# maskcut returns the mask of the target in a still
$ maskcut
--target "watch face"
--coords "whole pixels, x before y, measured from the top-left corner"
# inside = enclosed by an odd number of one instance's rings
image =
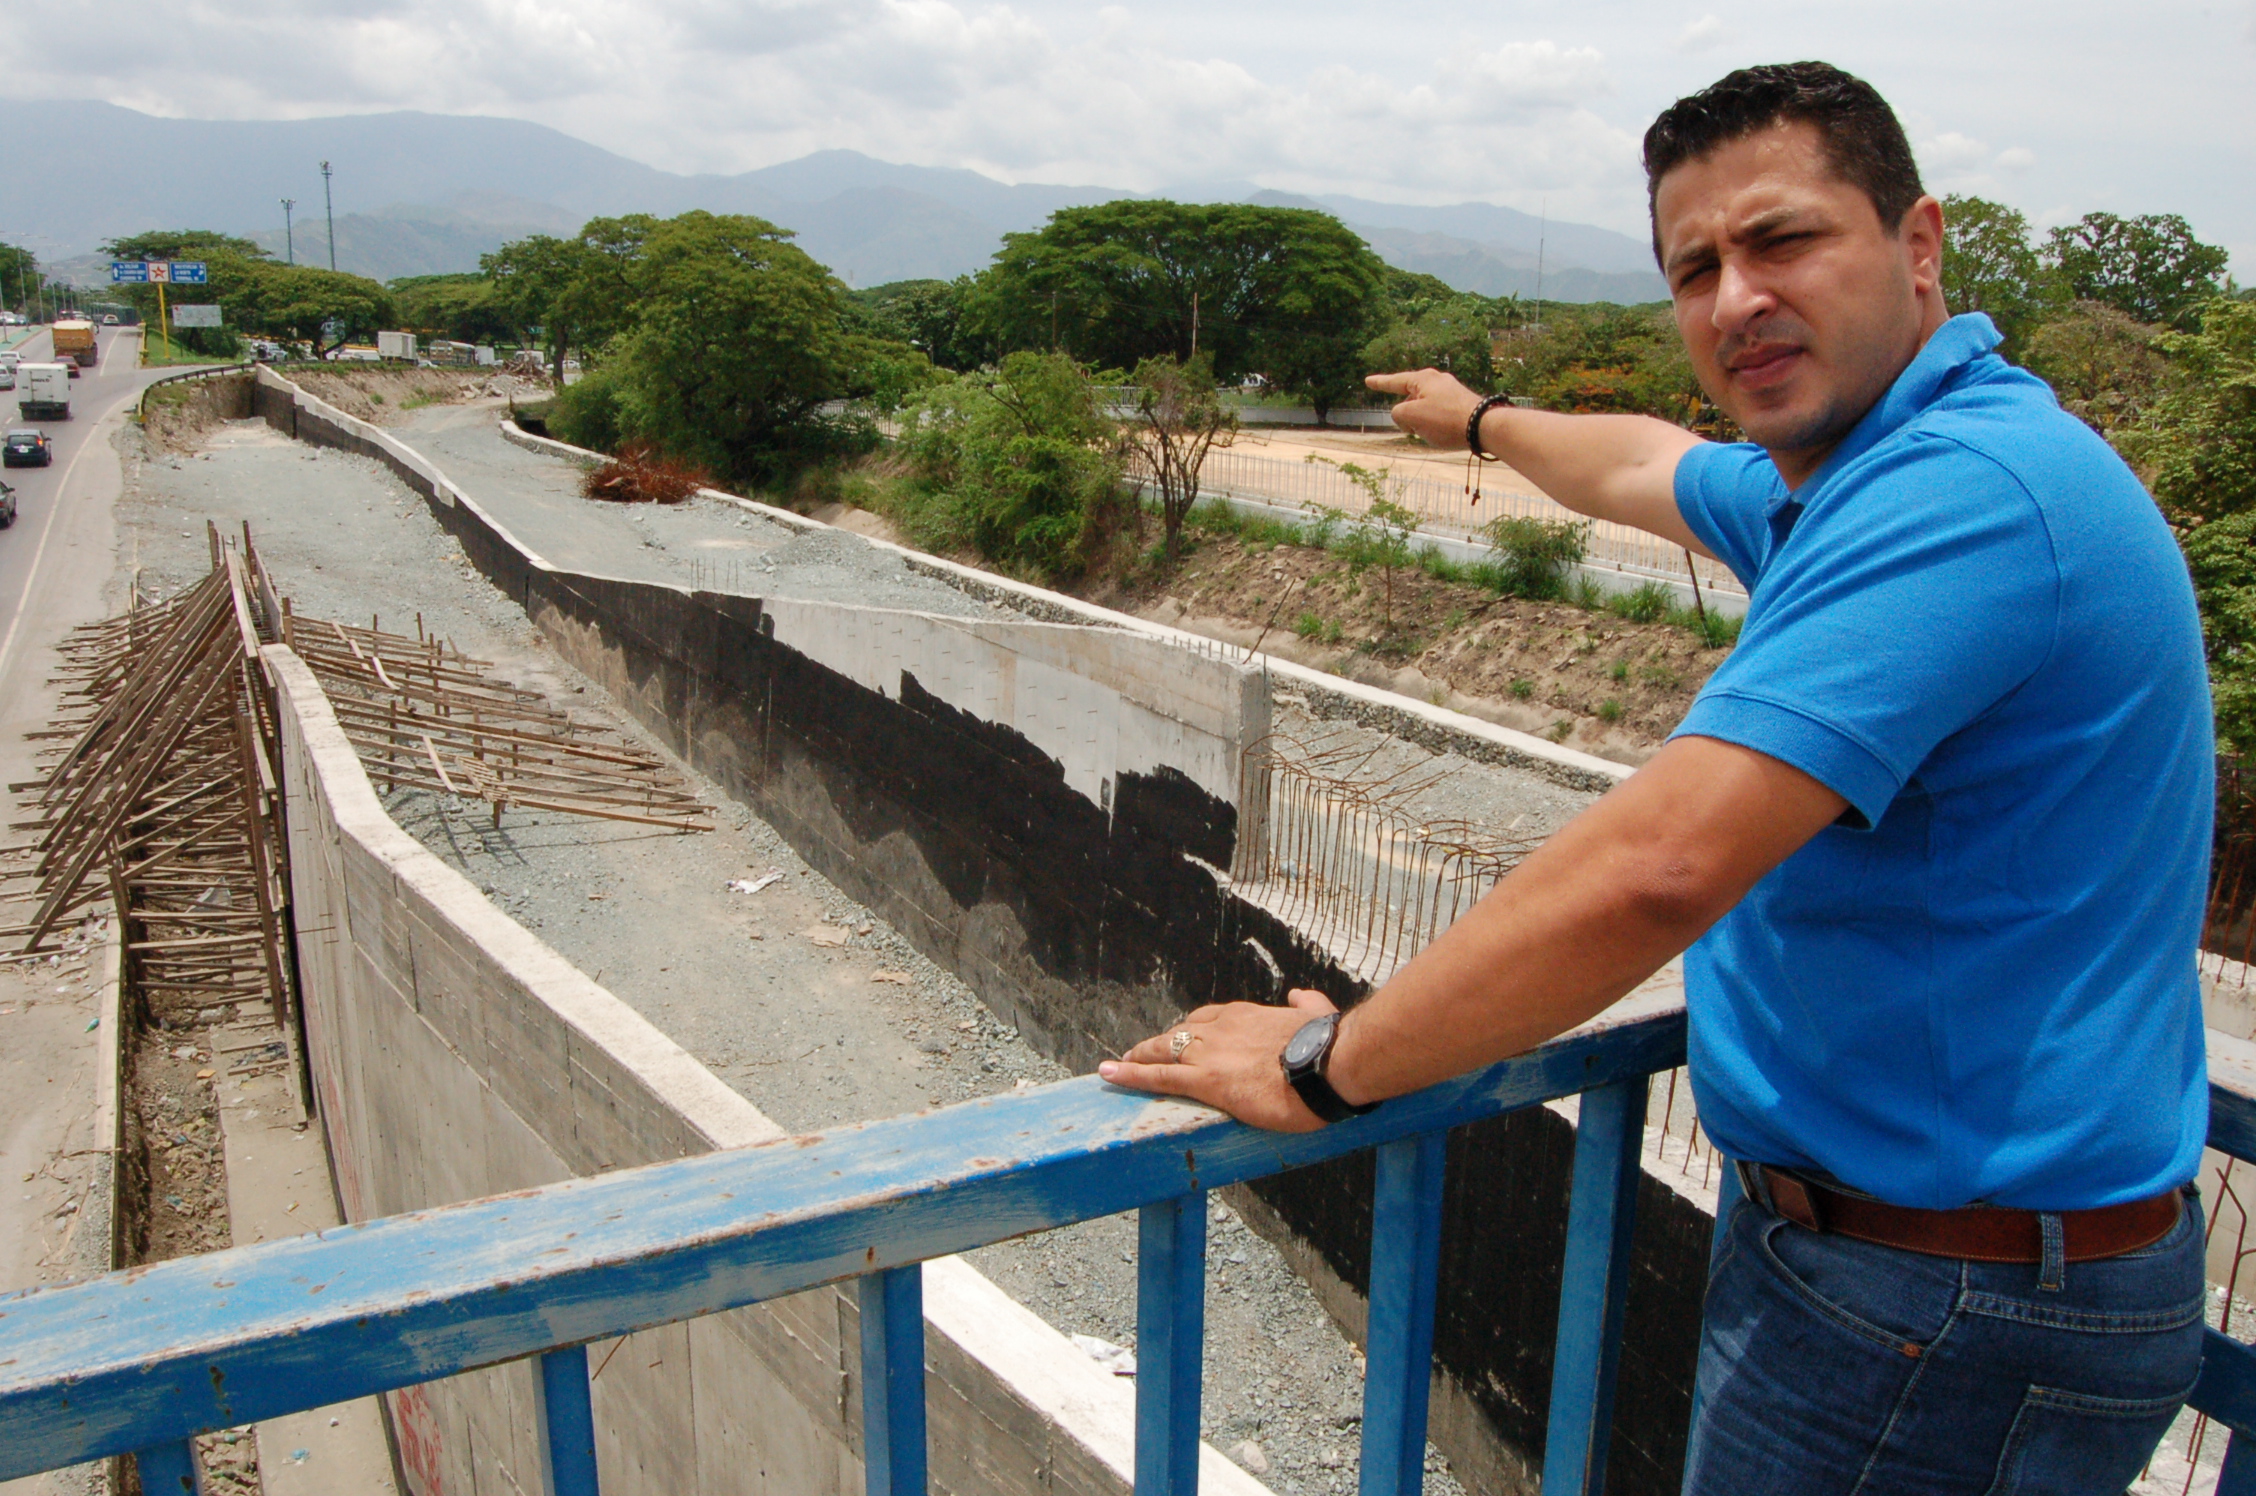
[[[1323,1049],[1330,1033],[1330,1026],[1318,1020],[1305,1025],[1295,1033],[1285,1049],[1283,1058],[1286,1064],[1297,1068],[1311,1063]]]

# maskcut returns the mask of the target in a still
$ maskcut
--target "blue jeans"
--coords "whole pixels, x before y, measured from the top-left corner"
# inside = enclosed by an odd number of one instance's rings
[[[1702,1409],[1688,1449],[1684,1490],[1697,1496],[1942,1496],[1946,1493],[2122,1493],[2142,1468],[2196,1380],[2200,1365],[2205,1291],[2200,1205],[2190,1193],[2180,1223],[2158,1243],[2118,1258],[2065,1265],[2048,1287],[2037,1264],[1993,1264],[1925,1256],[1802,1228],[1750,1198],[1737,1204],[1708,1289],[1697,1377]]]

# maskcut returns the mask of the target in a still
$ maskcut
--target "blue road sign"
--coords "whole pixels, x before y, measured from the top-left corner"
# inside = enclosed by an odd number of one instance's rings
[[[112,261],[110,267],[112,283],[152,283],[207,284],[207,262],[154,261]]]

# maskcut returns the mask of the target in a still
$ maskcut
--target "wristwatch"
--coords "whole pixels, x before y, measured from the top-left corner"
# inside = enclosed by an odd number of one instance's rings
[[[1284,1076],[1306,1106],[1328,1125],[1371,1112],[1379,1103],[1352,1105],[1344,1100],[1331,1085],[1325,1074],[1336,1038],[1341,1015],[1335,1011],[1311,1020],[1296,1031],[1279,1056]]]

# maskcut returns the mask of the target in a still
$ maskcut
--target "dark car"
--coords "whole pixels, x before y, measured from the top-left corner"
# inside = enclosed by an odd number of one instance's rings
[[[15,491],[6,483],[0,481],[0,528],[11,527],[16,518],[17,506]]]
[[[0,439],[0,464],[9,467],[50,465],[53,459],[51,440],[41,431],[29,427],[8,430],[4,439]]]

